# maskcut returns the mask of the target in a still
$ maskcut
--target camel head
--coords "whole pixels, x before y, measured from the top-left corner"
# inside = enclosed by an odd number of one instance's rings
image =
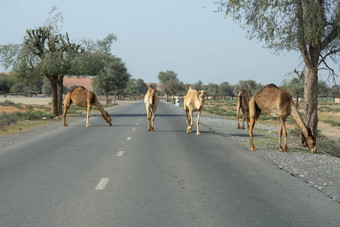
[[[247,90],[243,89],[238,92],[238,97],[242,96],[242,94],[243,96],[246,91]]]
[[[315,138],[312,134],[310,129],[308,127],[308,138],[305,138],[306,140],[307,145],[310,150],[312,153],[316,153],[317,151],[316,142]]]
[[[200,101],[204,101],[206,95],[206,91],[204,90],[200,90],[199,93],[199,97]]]
[[[102,113],[103,118],[107,121],[107,122],[111,127],[112,125],[111,118],[109,114],[107,114],[109,113],[105,111],[103,112]]]
[[[157,89],[155,88],[151,85],[150,85],[149,89],[150,93],[151,101],[152,106],[155,102],[155,98],[157,94]]]

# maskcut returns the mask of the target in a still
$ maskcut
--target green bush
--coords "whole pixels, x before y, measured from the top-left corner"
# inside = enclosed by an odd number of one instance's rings
[[[45,117],[48,119],[53,119],[54,117],[54,115],[49,113],[48,114],[41,111],[34,111],[28,110],[30,111],[23,112],[3,113],[0,116],[0,127],[4,127],[15,123],[19,121],[26,120],[34,120],[41,119]]]

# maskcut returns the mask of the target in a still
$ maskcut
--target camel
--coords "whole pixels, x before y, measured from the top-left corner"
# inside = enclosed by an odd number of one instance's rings
[[[196,135],[200,135],[199,128],[199,123],[200,115],[204,105],[204,102],[206,91],[202,90],[198,91],[190,87],[185,97],[184,98],[184,108],[186,113],[187,129],[186,133],[191,133],[191,131],[193,124],[193,112],[197,110],[197,130]],[[189,121],[188,112],[190,115],[190,119]]]
[[[249,130],[249,96],[246,90],[244,89],[243,89],[238,92],[237,109],[237,128],[240,129],[239,121],[239,117],[240,109],[242,112],[242,129],[245,129],[244,125],[245,115],[247,115],[247,127]]]
[[[159,101],[159,98],[157,90],[151,84],[144,98],[144,102],[146,107],[147,116],[148,126],[148,131],[155,131],[154,128],[154,124],[155,112],[156,112]],[[151,123],[151,117],[152,119],[152,126]]]
[[[287,131],[285,125],[286,118],[290,115],[293,117],[305,138],[307,142],[308,147],[312,153],[316,153],[317,150],[316,145],[316,141],[310,130],[304,123],[301,118],[294,102],[291,95],[287,92],[278,88],[274,84],[270,84],[265,87],[260,91],[255,93],[251,99],[249,103],[250,126],[249,131],[251,151],[255,151],[256,149],[253,142],[253,129],[256,121],[259,117],[262,111],[274,117],[278,117],[280,121],[279,140],[279,150],[286,152],[288,151],[287,142]],[[282,130],[284,137],[284,150],[281,145],[281,144]]]
[[[66,94],[64,101],[63,123],[64,128],[65,127],[69,125],[66,124],[66,114],[71,104],[74,103],[76,106],[87,107],[87,116],[86,127],[90,127],[89,120],[91,107],[94,105],[97,106],[97,107],[102,114],[102,116],[107,122],[112,127],[111,118],[108,113],[104,109],[98,100],[95,94],[82,86],[78,86],[76,87]]]

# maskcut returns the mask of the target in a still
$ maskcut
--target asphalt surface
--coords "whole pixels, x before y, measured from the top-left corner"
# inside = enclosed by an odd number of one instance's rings
[[[233,142],[229,141],[201,124],[200,128],[201,136],[195,136],[196,125],[192,134],[186,134],[185,116],[177,112],[167,104],[161,102],[156,113],[155,122],[156,132],[148,132],[144,103],[140,102],[110,110],[113,126],[109,127],[99,114],[90,118],[91,128],[85,128],[85,119],[69,123],[69,127],[63,128],[62,123],[55,129],[47,133],[34,135],[31,139],[0,149],[0,226],[340,226],[340,208],[339,204],[313,188],[293,177]]]

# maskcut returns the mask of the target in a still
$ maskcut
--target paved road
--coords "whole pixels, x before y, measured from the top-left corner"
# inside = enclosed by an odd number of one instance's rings
[[[201,125],[201,136],[185,134],[185,116],[177,112],[167,104],[160,102],[155,122],[156,133],[147,132],[145,112],[143,102],[120,107],[110,111],[113,121],[113,126],[109,127],[100,115],[90,118],[91,128],[85,128],[85,119],[72,123],[66,128],[60,127],[43,135],[38,135],[27,141],[1,149],[0,154],[0,226],[232,226],[340,226],[340,205],[304,183],[282,171],[238,145],[231,142]]]

